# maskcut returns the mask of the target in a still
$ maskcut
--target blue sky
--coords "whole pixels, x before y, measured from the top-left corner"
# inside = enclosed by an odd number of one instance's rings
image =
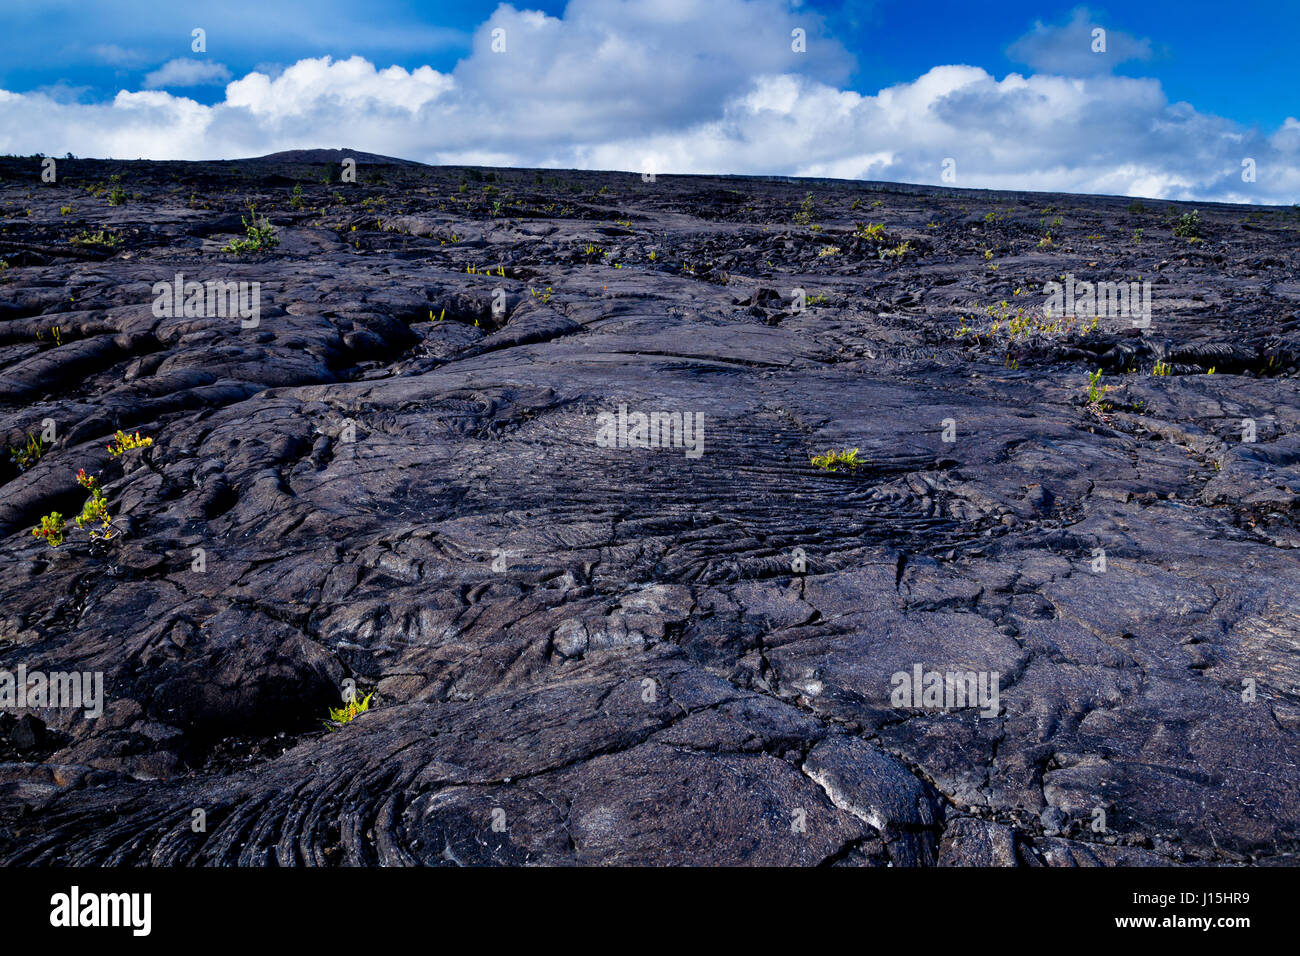
[[[209,2],[0,2],[0,151],[163,158],[231,157],[302,146],[345,146],[433,161],[717,172],[800,174],[939,183],[944,159],[954,159],[958,185],[1037,188],[1263,202],[1300,202],[1300,100],[1295,53],[1300,49],[1300,3],[1153,1],[1103,4],[902,0],[583,0],[532,3],[302,0]],[[190,50],[194,27],[206,30],[206,52]],[[806,30],[806,52],[792,51],[790,32]],[[1090,49],[1095,28],[1106,30],[1106,51]],[[504,30],[505,50],[492,50],[492,29]],[[1258,169],[1253,182],[1238,173],[1246,158]]]

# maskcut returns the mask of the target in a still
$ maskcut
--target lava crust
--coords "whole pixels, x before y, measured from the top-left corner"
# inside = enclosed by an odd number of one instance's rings
[[[0,472],[0,671],[102,673],[103,716],[47,706],[0,717],[0,862],[11,864],[242,865],[437,864],[1092,865],[1295,862],[1300,840],[1300,402],[1297,395],[1300,212],[1201,203],[1198,240],[1173,229],[1190,207],[1120,199],[823,181],[429,167],[362,157],[356,183],[339,181],[338,153],[304,151],[258,160],[212,163],[61,161],[58,184],[42,184],[39,159],[0,159],[0,440],[16,448],[54,424],[45,454]],[[1057,322],[1041,313],[1049,281],[1151,282],[1152,321]],[[259,283],[257,317],[159,314],[155,284],[182,280]],[[897,704],[897,679],[917,669],[995,676],[995,707]],[[78,469],[97,474],[120,533],[97,542],[72,525],[57,549],[31,535],[42,515],[79,509]],[[603,422],[674,412],[699,423],[695,448],[598,440]],[[264,252],[227,253],[253,203],[280,240]],[[338,727],[325,722],[348,685],[373,694],[369,711]],[[153,443],[115,458],[105,449],[119,428]],[[853,448],[858,467],[816,468],[812,456]]]

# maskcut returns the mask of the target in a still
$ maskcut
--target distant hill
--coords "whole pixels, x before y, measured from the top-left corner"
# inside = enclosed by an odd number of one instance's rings
[[[380,164],[406,166],[420,166],[425,164],[409,160],[369,153],[362,151],[343,149],[297,149],[278,152],[262,156],[239,161],[244,162],[293,163],[338,163],[347,158],[370,164]]]

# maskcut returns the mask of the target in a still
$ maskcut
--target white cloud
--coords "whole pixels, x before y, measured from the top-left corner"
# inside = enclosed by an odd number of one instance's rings
[[[0,151],[173,159],[234,158],[293,148],[339,146],[433,162],[641,170],[648,157],[656,173],[745,173],[866,178],[939,184],[943,159],[956,160],[957,185],[1288,203],[1300,198],[1300,121],[1290,120],[1270,135],[1167,99],[1158,81],[1110,75],[1010,74],[1000,79],[975,66],[938,66],[913,80],[867,95],[840,88],[853,62],[814,16],[769,0],[717,0],[704,6],[684,0],[572,0],[562,19],[501,5],[475,34],[472,53],[448,74],[426,67],[378,69],[366,59],[304,59],[273,76],[256,71],[227,84],[223,100],[210,106],[163,91],[123,92],[107,104],[59,103],[41,94],[0,94]],[[791,51],[790,30],[807,29],[808,53]],[[1242,158],[1258,162],[1257,183],[1240,180]],[[504,29],[505,53],[492,52],[493,30]]]
[[[347,60],[336,62],[327,57],[303,60],[284,70],[274,79],[257,71],[227,86],[225,106],[232,109],[245,109],[256,116],[270,118],[278,122],[290,122],[328,112],[350,115],[363,111],[377,111],[408,119],[455,84],[449,77],[425,66],[410,72],[396,66],[381,70],[362,58],[355,56]]]
[[[115,44],[98,44],[90,47],[90,56],[95,60],[117,66],[133,66],[143,61],[143,54],[137,51],[125,49]]]
[[[1007,50],[1008,56],[1016,62],[1025,64],[1039,72],[1069,75],[1090,75],[1109,72],[1121,63],[1133,60],[1147,60],[1152,56],[1150,41],[1121,31],[1104,27],[1087,7],[1074,8],[1069,22],[1058,26],[1046,25],[1038,20],[1030,32],[1013,43]]]
[[[232,79],[228,68],[222,64],[192,59],[178,58],[168,62],[158,69],[147,74],[143,83],[145,89],[159,89],[167,87],[192,87],[206,85],[219,85]]]

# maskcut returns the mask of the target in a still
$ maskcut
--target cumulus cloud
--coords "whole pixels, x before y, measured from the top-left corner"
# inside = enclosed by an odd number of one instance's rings
[[[257,70],[227,84],[222,101],[209,106],[160,90],[121,93],[107,104],[58,103],[46,95],[0,93],[0,151],[176,159],[233,158],[295,148],[336,145],[437,163],[599,168],[670,173],[742,173],[876,179],[939,184],[945,158],[954,160],[958,186],[1108,193],[1172,198],[1291,203],[1300,197],[1300,123],[1292,119],[1270,135],[1168,100],[1157,80],[1110,75],[1012,74],[999,78],[975,66],[938,66],[913,80],[867,95],[841,88],[853,61],[814,17],[771,0],[719,0],[704,6],[684,0],[572,0],[562,19],[502,4],[474,35],[472,52],[452,70],[381,68],[361,57],[303,59],[273,76]],[[792,50],[791,30],[806,30],[807,53]],[[1242,182],[1241,162],[1255,159],[1258,180]]]
[[[780,0],[711,0],[707,5],[685,0],[571,0],[562,19],[502,4],[474,35],[473,53],[453,70],[458,85],[495,106],[506,106],[505,124],[493,122],[501,114],[497,108],[481,110],[480,123],[512,127],[512,135],[545,139],[577,118],[615,136],[666,124],[687,126],[716,116],[719,105],[744,92],[756,76],[796,72],[833,84],[846,81],[856,63],[847,50],[827,33],[824,22],[813,12],[792,13]],[[795,52],[795,30],[803,31],[805,52]]]
[[[1047,25],[1038,20],[1031,31],[1014,42],[1007,50],[1007,55],[1015,62],[1024,64],[1039,72],[1067,75],[1089,75],[1109,72],[1122,63],[1133,60],[1148,60],[1152,54],[1150,41],[1121,31],[1107,28],[1097,22],[1098,17],[1085,7],[1078,7],[1072,13],[1069,21],[1060,25]]]
[[[219,85],[230,80],[232,75],[227,67],[222,64],[193,59],[177,58],[168,62],[158,69],[147,74],[143,82],[145,89],[159,89],[169,87],[191,87],[207,85]]]

